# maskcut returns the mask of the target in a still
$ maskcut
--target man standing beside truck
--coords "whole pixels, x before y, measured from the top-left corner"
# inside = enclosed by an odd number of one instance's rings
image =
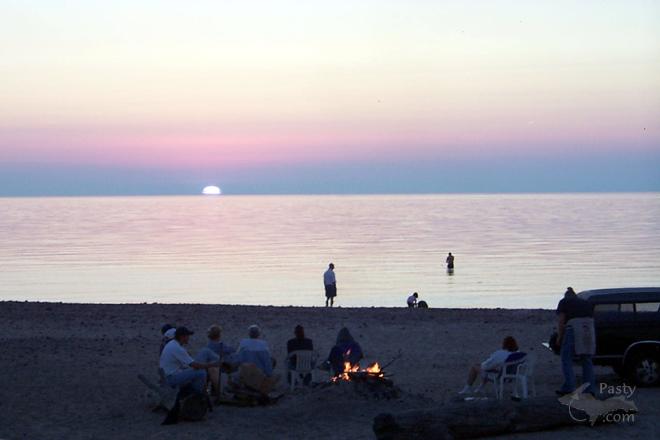
[[[560,347],[561,362],[564,381],[562,387],[555,393],[562,395],[572,393],[576,388],[576,380],[573,368],[573,360],[577,359],[582,365],[582,382],[590,384],[584,391],[594,394],[596,388],[593,368],[592,357],[595,353],[595,332],[593,316],[593,305],[587,301],[578,297],[572,287],[568,287],[563,299],[559,303],[557,308],[558,324],[558,337],[557,342]]]

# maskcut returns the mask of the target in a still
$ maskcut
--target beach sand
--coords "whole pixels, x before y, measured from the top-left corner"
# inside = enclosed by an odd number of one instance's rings
[[[1,302],[0,319],[2,323],[0,369],[0,439],[244,439],[327,439],[334,438],[371,439],[373,417],[381,412],[396,411],[450,401],[463,385],[468,366],[483,359],[499,346],[504,335],[514,335],[524,351],[534,350],[538,358],[536,382],[539,395],[551,395],[561,382],[559,358],[541,347],[554,326],[554,312],[545,310],[461,309],[435,309],[421,310],[373,308],[347,309],[198,305],[99,305],[14,302]],[[191,338],[189,350],[193,354],[206,343],[205,330],[211,323],[219,323],[224,329],[223,340],[235,345],[244,337],[249,324],[259,323],[279,363],[277,369],[281,374],[286,345],[296,324],[302,324],[321,356],[326,357],[339,329],[348,325],[370,361],[387,362],[401,350],[403,356],[387,369],[403,392],[399,400],[381,400],[361,398],[343,388],[302,390],[281,399],[276,405],[256,408],[218,407],[201,422],[182,422],[174,426],[160,426],[164,413],[150,411],[145,397],[146,387],[136,378],[139,372],[156,379],[161,325],[168,322],[185,325],[198,332]],[[571,438],[660,438],[660,389],[637,389],[633,398],[640,410],[634,424],[607,425],[596,428],[578,427],[558,431],[510,436],[506,438],[535,439]],[[609,369],[597,368],[598,381],[619,382]]]

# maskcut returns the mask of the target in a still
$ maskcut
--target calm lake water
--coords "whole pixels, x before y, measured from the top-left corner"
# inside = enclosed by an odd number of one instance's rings
[[[568,284],[579,290],[606,287],[660,285],[660,193],[647,194],[475,195],[137,197],[81,198],[0,198],[0,299],[81,302],[179,302],[288,305],[321,305],[324,299],[322,275],[329,261],[335,262],[338,287],[338,306],[403,306],[407,295],[414,290],[433,307],[553,307]],[[446,273],[443,261],[450,250],[457,257],[454,275]]]

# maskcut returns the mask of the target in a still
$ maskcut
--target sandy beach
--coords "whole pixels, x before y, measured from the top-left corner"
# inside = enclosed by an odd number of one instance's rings
[[[505,335],[514,335],[524,351],[534,350],[538,358],[536,382],[539,395],[551,395],[560,384],[561,378],[558,358],[540,346],[554,326],[554,312],[547,310],[456,309],[409,310],[404,308],[334,308],[257,307],[253,306],[132,304],[119,305],[1,302],[0,321],[4,330],[0,338],[3,353],[0,359],[0,438],[5,439],[251,439],[329,439],[334,438],[373,439],[372,418],[381,412],[402,410],[449,402],[463,385],[468,365],[483,359],[498,346]],[[146,388],[137,378],[139,372],[155,379],[158,364],[159,328],[167,322],[186,326],[198,332],[192,337],[189,351],[193,354],[206,343],[205,328],[216,322],[224,328],[223,340],[236,345],[252,323],[260,324],[278,362],[277,370],[281,374],[286,345],[296,324],[302,324],[321,357],[327,356],[339,328],[348,326],[365,351],[368,360],[385,362],[402,352],[402,357],[387,369],[402,392],[399,400],[379,400],[364,398],[330,388],[301,390],[284,396],[276,405],[256,408],[218,407],[201,422],[182,422],[174,426],[160,426],[165,414],[149,410],[145,396]],[[660,434],[660,389],[637,389],[633,398],[639,408],[635,423],[595,427],[578,427],[561,430],[561,438],[657,438]],[[523,439],[549,439],[558,437],[559,431],[514,436]],[[598,380],[610,383],[619,382],[609,369],[597,368]]]

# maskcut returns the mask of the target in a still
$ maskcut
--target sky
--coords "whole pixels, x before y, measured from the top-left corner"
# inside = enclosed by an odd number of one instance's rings
[[[0,196],[43,195],[196,194],[207,184],[219,185],[226,194],[614,191],[660,191],[660,3],[655,1],[449,1],[202,1],[160,0],[124,1],[1,0],[0,5]]]

